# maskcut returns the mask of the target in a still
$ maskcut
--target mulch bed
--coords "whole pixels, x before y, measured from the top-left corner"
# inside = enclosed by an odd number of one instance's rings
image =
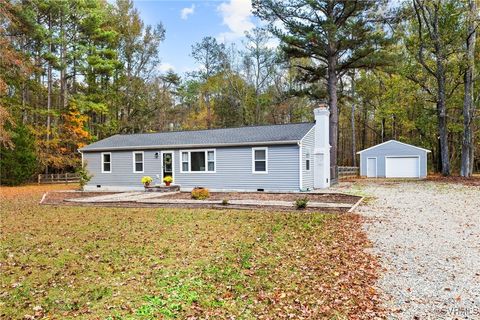
[[[459,176],[450,176],[446,177],[439,175],[432,175],[427,177],[426,181],[432,181],[436,182],[447,183],[462,184],[468,186],[480,186],[480,176],[476,175],[470,178],[467,178]]]
[[[77,206],[94,207],[117,207],[140,208],[201,208],[224,209],[254,210],[259,211],[263,210],[268,211],[307,211],[305,212],[318,211],[332,213],[336,213],[347,212],[349,208],[308,208],[301,210],[297,210],[293,207],[265,206],[219,205],[206,204],[199,200],[197,204],[166,204],[127,202],[99,203],[79,203],[64,201],[68,199],[81,198],[113,194],[118,192],[61,192],[53,191],[47,193],[42,204],[47,205]],[[299,198],[307,196],[310,201],[332,203],[337,202],[355,204],[361,197],[341,194],[293,194],[271,193],[239,193],[231,192],[229,193],[211,193],[209,200],[221,200],[225,199],[234,200],[273,200],[294,201]],[[159,197],[162,199],[191,199],[190,192],[182,192],[176,194]]]
[[[207,200],[215,200],[220,201],[225,199],[230,200],[262,200],[266,201],[270,200],[281,201],[289,201],[293,202],[298,199],[306,197],[310,201],[314,202],[335,203],[355,204],[361,197],[351,195],[334,193],[311,194],[307,193],[279,193],[257,192],[212,192]],[[191,194],[188,192],[182,192],[169,195],[159,196],[162,199],[191,199]]]

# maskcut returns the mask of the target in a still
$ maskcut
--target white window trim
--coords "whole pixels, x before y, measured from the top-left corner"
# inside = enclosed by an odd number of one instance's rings
[[[112,153],[110,152],[102,152],[101,155],[101,172],[104,173],[112,173],[112,157]],[[105,154],[109,154],[110,156],[110,171],[105,171],[104,168],[104,156]],[[82,157],[83,159],[83,155],[82,153]]]
[[[217,166],[216,157],[216,149],[189,149],[187,150],[180,150],[180,173],[184,173],[195,174],[199,173],[201,174],[216,173]],[[191,152],[204,152],[205,154],[205,164],[206,170],[204,171],[192,171],[191,168],[192,163],[191,158]],[[209,151],[213,151],[214,155],[214,170],[212,171],[208,171],[208,153]],[[184,171],[183,168],[183,160],[182,155],[185,151],[188,155],[188,171]]]
[[[255,174],[268,174],[268,147],[256,147],[252,148],[252,173]],[[256,171],[255,168],[255,151],[257,150],[265,150],[265,171]],[[257,160],[260,161],[264,161],[262,160]]]
[[[183,157],[183,153],[187,153],[187,157],[188,169],[190,169],[190,153],[188,151],[184,150],[180,150],[179,162],[180,164],[180,173],[188,173],[189,171],[190,170],[185,171],[184,169],[183,171],[183,162],[184,164]]]
[[[312,167],[312,154],[310,149],[308,149],[310,148],[306,149],[305,154],[305,170],[306,172],[310,172]],[[306,164],[308,160],[309,161],[309,165],[307,170],[307,166]],[[307,155],[308,153],[309,157],[307,159]]]
[[[145,167],[144,151],[133,151],[132,154],[132,159],[133,173],[144,173]],[[142,171],[136,171],[136,164],[135,155],[137,154],[142,154]]]

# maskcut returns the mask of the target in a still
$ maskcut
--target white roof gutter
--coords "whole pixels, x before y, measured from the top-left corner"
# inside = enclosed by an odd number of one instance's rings
[[[100,151],[131,150],[139,150],[172,149],[196,148],[215,147],[223,147],[246,146],[258,146],[279,145],[298,144],[301,140],[288,140],[284,141],[277,141],[253,142],[231,143],[204,144],[189,144],[169,145],[133,146],[111,147],[103,147],[88,149],[83,148],[77,150],[80,152],[96,152]]]

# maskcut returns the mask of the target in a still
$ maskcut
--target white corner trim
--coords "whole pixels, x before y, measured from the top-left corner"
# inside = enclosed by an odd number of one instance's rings
[[[299,142],[299,178],[299,183],[300,191],[303,187],[303,166],[302,159],[303,147],[302,142]]]
[[[252,173],[255,174],[268,174],[268,147],[253,147],[251,153],[252,151]],[[265,150],[265,171],[256,171],[255,168],[255,151],[257,150]],[[259,160],[257,161],[261,161],[263,160]]]

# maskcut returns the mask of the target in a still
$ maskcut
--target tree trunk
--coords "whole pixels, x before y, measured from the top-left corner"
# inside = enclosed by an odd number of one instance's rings
[[[328,60],[328,79],[327,83],[328,101],[329,106],[330,110],[330,121],[329,132],[331,149],[330,150],[330,167],[337,167],[338,139],[338,105],[337,88],[336,57],[331,55]],[[331,180],[337,179],[336,170],[331,170]]]
[[[211,112],[210,99],[210,95],[207,91],[205,94],[205,101],[207,109],[207,117],[206,121],[207,129],[210,129],[211,127]]]
[[[437,56],[437,90],[438,94],[437,103],[437,109],[438,127],[440,143],[441,161],[441,169],[442,175],[446,176],[450,176],[450,165],[448,143],[447,121],[446,110],[445,75],[445,72],[442,57],[440,53],[440,56]]]
[[[368,112],[367,107],[364,103],[363,106],[362,110],[363,114],[363,120],[362,135],[361,148],[362,150],[366,148],[367,138],[367,130]]]
[[[473,140],[473,129],[474,107],[473,98],[474,82],[473,78],[475,61],[474,60],[476,35],[475,20],[477,13],[476,0],[469,0],[469,14],[466,43],[466,58],[467,68],[464,77],[464,91],[463,114],[463,128],[464,126],[462,144],[461,167],[461,176],[466,177],[471,177],[472,174],[474,157],[473,156],[474,147]]]
[[[386,118],[382,117],[381,122],[381,142],[383,143],[385,140],[385,119]]]
[[[435,7],[435,12],[433,19],[431,37],[434,43],[436,62],[436,69],[435,76],[437,83],[437,108],[438,128],[440,144],[441,160],[441,171],[443,176],[450,176],[450,164],[448,144],[447,118],[446,101],[446,72],[444,63],[445,61],[445,49],[441,40],[440,39],[440,26],[438,14],[438,3]]]
[[[352,89],[352,99],[351,112],[351,116],[352,142],[352,163],[355,168],[356,164],[356,140],[355,119],[355,83],[354,74],[353,72],[351,77],[352,85],[351,83]]]
[[[61,49],[60,56],[62,67],[61,65],[60,84],[61,88],[60,89],[61,93],[60,94],[61,101],[60,103],[63,109],[65,109],[67,105],[67,99],[66,76],[66,53],[65,32],[65,28],[63,14],[61,14]]]
[[[51,118],[50,111],[51,113],[52,91],[52,65],[50,60],[46,62],[48,63],[47,71],[47,85],[48,89],[47,98],[47,134],[46,132],[47,151],[49,148],[50,135],[51,125]],[[49,41],[49,51],[50,57],[48,58],[51,58],[52,52],[52,39],[53,35],[51,33],[52,26],[52,22],[51,13],[49,15],[49,33],[50,33],[48,41]],[[48,164],[45,169],[45,174],[48,174]]]

